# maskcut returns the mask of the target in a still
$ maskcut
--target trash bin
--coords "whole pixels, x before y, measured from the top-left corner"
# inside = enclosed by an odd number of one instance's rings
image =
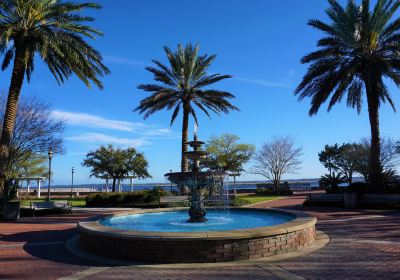
[[[345,192],[344,195],[344,208],[349,209],[353,209],[358,207],[358,193],[356,192]]]
[[[20,201],[9,201],[4,204],[3,214],[3,218],[6,220],[15,220],[19,219],[20,215]]]

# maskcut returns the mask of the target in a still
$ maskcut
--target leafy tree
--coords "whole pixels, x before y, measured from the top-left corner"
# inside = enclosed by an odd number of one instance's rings
[[[204,160],[204,166],[208,168],[213,171],[224,172],[239,173],[244,171],[244,165],[250,160],[253,155],[255,151],[254,145],[248,144],[243,144],[237,143],[240,138],[238,136],[231,134],[224,134],[219,137],[211,137],[206,146],[206,149],[209,154],[206,160]]]
[[[359,152],[359,145],[355,143],[345,143],[340,146],[336,144],[332,146],[326,145],[324,150],[319,153],[319,159],[322,164],[328,169],[332,176],[332,170],[340,173],[346,180],[350,185],[352,182],[353,175],[356,170],[356,168]]]
[[[146,67],[146,69],[154,75],[154,80],[160,84],[141,84],[137,88],[152,93],[149,97],[143,99],[135,110],[144,115],[145,119],[156,112],[165,109],[169,110],[173,109],[171,120],[171,125],[173,124],[181,109],[183,110],[182,137],[181,171],[188,171],[188,161],[185,153],[187,149],[189,117],[191,115],[194,119],[195,123],[198,124],[197,114],[195,109],[196,107],[210,117],[209,110],[219,115],[221,112],[227,113],[231,110],[238,110],[238,108],[232,105],[228,100],[234,98],[234,95],[225,91],[216,90],[205,88],[208,86],[217,82],[231,77],[230,75],[208,74],[207,70],[217,56],[213,55],[203,55],[199,56],[199,46],[193,46],[189,44],[183,48],[180,44],[174,53],[169,47],[163,47],[168,59],[169,67],[156,60],[152,60],[156,67]]]
[[[48,168],[47,164],[48,160],[47,156],[38,154],[29,154],[24,157],[24,160],[19,161],[16,165],[12,166],[14,167],[14,172],[15,176],[12,176],[17,178],[22,177],[47,177],[48,175]]]
[[[151,177],[147,170],[148,166],[148,163],[143,154],[137,152],[135,148],[122,149],[113,147],[113,145],[108,145],[107,147],[103,146],[96,150],[88,153],[85,159],[81,165],[91,168],[91,176],[94,176],[98,178],[112,178],[112,191],[115,192],[116,181],[126,176],[134,176],[140,179],[148,178]]]
[[[330,175],[332,175],[332,171],[336,169],[335,168],[334,162],[336,157],[337,157],[339,148],[337,144],[336,144],[332,146],[328,145],[325,145],[324,150],[319,153],[318,154],[319,160],[324,166],[324,167],[328,169]]]
[[[65,2],[58,0],[32,0],[28,1],[18,0],[2,0],[0,4],[0,52],[4,54],[2,69],[5,70],[9,65],[13,64],[11,79],[0,142],[0,179],[4,180],[7,176],[6,167],[15,124],[20,93],[26,75],[28,83],[34,70],[34,59],[40,57],[47,66],[59,84],[74,74],[88,86],[92,82],[99,88],[103,87],[99,77],[109,72],[103,64],[101,55],[84,40],[88,38],[94,39],[96,35],[101,35],[101,32],[89,26],[86,22],[94,21],[92,17],[84,16],[79,13],[84,9],[89,8],[99,9],[99,5],[92,3],[85,3]]]
[[[379,126],[379,108],[382,104],[387,102],[394,108],[394,104],[384,81],[384,77],[393,81],[396,85],[400,85],[400,65],[399,61],[400,41],[400,19],[393,18],[400,5],[400,1],[384,0],[377,0],[375,7],[370,11],[370,0],[363,0],[361,5],[356,4],[356,1],[347,1],[347,6],[343,7],[336,0],[329,0],[330,6],[326,13],[332,22],[326,23],[319,20],[310,20],[309,25],[323,32],[325,36],[317,42],[319,49],[303,57],[302,63],[310,64],[307,72],[302,81],[298,86],[295,92],[300,100],[306,97],[312,98],[309,114],[313,115],[317,113],[323,103],[329,100],[328,111],[337,103],[341,101],[347,93],[347,105],[356,109],[360,113],[365,91],[368,108],[371,132],[371,143],[369,173],[370,180],[373,188],[382,188],[382,177],[380,156],[381,148]]]
[[[256,152],[255,159],[256,163],[252,169],[252,173],[262,175],[273,182],[275,192],[277,193],[279,188],[281,179],[284,174],[295,173],[300,167],[301,162],[299,158],[302,154],[302,148],[296,146],[295,138],[289,137],[274,137],[271,141],[263,144],[261,148]]]

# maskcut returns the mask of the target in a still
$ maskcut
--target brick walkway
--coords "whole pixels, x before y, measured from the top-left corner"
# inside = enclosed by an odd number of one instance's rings
[[[68,252],[65,247],[64,242],[76,234],[76,221],[94,217],[97,213],[78,213],[71,215],[63,215],[29,218],[24,218],[14,223],[0,222],[0,279],[56,279],[69,276],[73,279],[186,279],[249,279],[253,280],[262,279],[400,279],[400,211],[347,211],[342,209],[312,208],[305,208],[301,206],[304,197],[299,195],[284,199],[258,204],[259,208],[270,207],[306,211],[318,217],[317,229],[327,232],[332,240],[328,245],[320,250],[307,255],[271,264],[256,266],[232,266],[205,268],[139,268],[134,266],[118,267],[108,267],[82,259]]]

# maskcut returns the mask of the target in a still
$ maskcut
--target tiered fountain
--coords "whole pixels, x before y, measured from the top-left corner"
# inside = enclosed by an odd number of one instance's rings
[[[196,127],[195,126],[194,140],[186,143],[193,148],[193,151],[189,151],[185,153],[188,159],[193,161],[192,171],[184,172],[177,172],[164,174],[167,178],[167,179],[178,186],[184,186],[189,188],[191,200],[190,201],[189,218],[188,222],[193,223],[197,223],[206,222],[206,210],[204,206],[204,197],[203,193],[205,189],[219,184],[221,192],[222,190],[223,181],[226,174],[222,173],[208,171],[206,172],[200,170],[200,160],[206,158],[207,153],[200,148],[205,143],[198,140]]]
[[[276,254],[286,253],[288,249],[278,240],[283,240],[291,245],[290,251],[300,249],[312,243],[315,239],[315,227],[316,219],[306,214],[270,209],[232,208],[228,211],[221,209],[208,211],[208,222],[206,218],[206,210],[204,206],[203,194],[207,189],[219,185],[221,191],[225,173],[205,172],[201,171],[200,160],[205,158],[208,154],[200,149],[204,143],[198,140],[196,131],[193,140],[187,143],[194,150],[186,153],[187,157],[193,162],[192,171],[171,173],[164,175],[172,182],[180,186],[189,187],[191,197],[189,213],[190,218],[187,219],[186,210],[178,209],[135,209],[128,212],[120,212],[92,221],[79,222],[79,247],[91,253],[105,257],[132,261],[149,262],[176,262],[193,263],[216,262],[260,258]],[[254,244],[259,244],[260,249],[254,249]],[[222,253],[219,248],[224,248]]]

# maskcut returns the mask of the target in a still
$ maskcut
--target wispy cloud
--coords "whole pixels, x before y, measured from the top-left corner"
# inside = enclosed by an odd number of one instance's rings
[[[141,123],[135,123],[123,121],[108,119],[98,116],[84,113],[80,113],[61,111],[55,110],[51,112],[51,117],[57,119],[62,120],[68,124],[72,125],[76,125],[85,127],[100,128],[110,129],[122,131],[132,132],[136,129],[145,125]]]
[[[99,143],[103,144],[107,143],[125,146],[129,146],[140,147],[146,145],[150,143],[145,139],[139,138],[133,139],[135,138],[116,137],[100,133],[93,133],[89,132],[91,133],[85,133],[81,135],[76,136],[66,137],[67,140],[77,142],[92,143],[99,144]]]
[[[290,85],[285,83],[282,83],[274,82],[266,80],[252,79],[240,77],[235,77],[232,79],[239,81],[253,84],[263,86],[270,87],[289,88],[290,88]]]
[[[167,128],[158,128],[153,125],[149,125],[139,122],[133,122],[117,120],[109,119],[99,116],[85,113],[73,112],[55,110],[51,112],[51,117],[56,119],[61,120],[70,125],[93,128],[106,129],[135,133],[144,136],[169,136],[173,134],[171,130]]]
[[[141,61],[133,59],[123,57],[115,56],[106,56],[108,55],[104,56],[104,61],[107,63],[124,64],[124,65],[133,66],[144,66],[148,65],[148,63]]]

